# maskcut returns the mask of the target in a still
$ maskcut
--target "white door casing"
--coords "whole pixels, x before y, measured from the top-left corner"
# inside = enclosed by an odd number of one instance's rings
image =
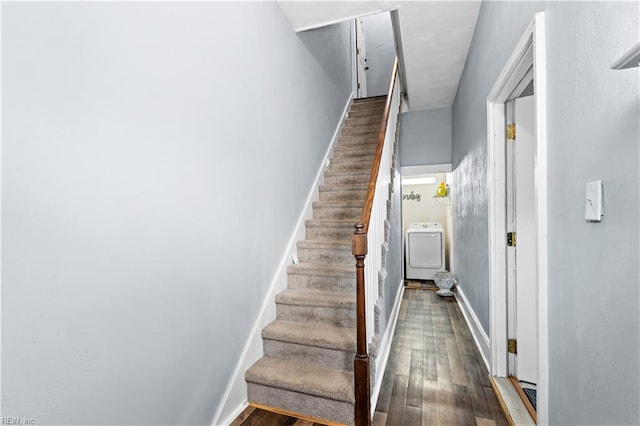
[[[363,98],[367,96],[366,71],[366,53],[365,30],[365,25],[364,18],[356,18],[356,57],[357,79],[357,98]]]
[[[533,78],[535,82],[534,105],[535,177],[535,208],[538,292],[535,297],[538,303],[538,349],[537,418],[539,424],[549,424],[549,350],[547,257],[547,148],[546,101],[547,95],[545,13],[541,12],[536,14],[515,47],[487,97],[487,181],[489,197],[488,208],[489,244],[490,324],[491,374],[502,377],[507,375],[508,367],[506,346],[507,340],[507,290],[505,238],[506,230],[506,196],[505,102],[533,64]]]

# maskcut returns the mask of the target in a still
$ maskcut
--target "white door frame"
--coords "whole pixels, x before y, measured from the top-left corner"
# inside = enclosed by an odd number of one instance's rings
[[[545,14],[541,12],[536,14],[519,41],[495,83],[487,98],[487,138],[488,160],[487,173],[489,200],[488,210],[489,240],[491,375],[503,377],[507,376],[507,290],[506,267],[506,207],[505,108],[504,103],[525,76],[529,67],[533,64],[535,131],[536,152],[535,165],[536,174],[535,189],[535,200],[537,231],[538,283],[538,357],[537,414],[538,424],[548,424],[548,329],[547,230],[547,191],[546,64]]]
[[[357,57],[356,53],[357,45],[356,47],[357,28],[357,24],[356,19],[353,19],[350,32],[351,38],[351,53],[352,51],[351,60],[352,82],[352,97],[357,98],[358,89],[357,84],[358,77],[357,76]]]

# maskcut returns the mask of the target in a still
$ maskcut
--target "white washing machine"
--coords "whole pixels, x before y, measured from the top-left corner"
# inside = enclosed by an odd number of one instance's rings
[[[406,232],[405,243],[405,259],[406,263],[405,274],[405,279],[411,279],[432,280],[435,272],[445,271],[445,239],[443,226],[439,223],[413,223],[408,228]]]

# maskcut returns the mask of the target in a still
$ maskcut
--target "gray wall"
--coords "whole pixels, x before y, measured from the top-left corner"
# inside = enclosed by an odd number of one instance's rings
[[[392,70],[395,58],[395,46],[392,26],[389,11],[365,17],[365,35],[367,66],[370,68],[366,71],[367,84],[367,96],[370,97],[384,95],[388,94]]]
[[[400,158],[401,166],[412,166],[442,164],[450,164],[452,160],[452,107],[406,112],[401,114],[400,133]]]
[[[297,36],[275,2],[257,3],[11,3],[2,5],[2,416],[27,416],[42,424],[210,424],[292,232],[351,91],[349,24],[343,24]]]
[[[549,351],[549,420],[551,424],[638,424],[639,378],[639,228],[639,125],[638,68],[622,71],[609,70],[609,65],[638,40],[639,3],[603,2],[534,3],[484,2],[453,109],[453,144],[455,207],[456,267],[460,284],[487,332],[489,324],[489,305],[486,164],[486,98],[505,62],[536,11],[547,10],[548,133]],[[587,223],[584,219],[585,182],[603,179],[605,198],[605,217],[603,223]]]

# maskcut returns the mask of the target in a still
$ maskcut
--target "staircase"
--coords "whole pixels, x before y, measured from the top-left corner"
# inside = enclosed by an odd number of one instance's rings
[[[297,250],[300,263],[288,267],[288,289],[276,296],[277,315],[275,320],[263,329],[264,356],[245,373],[249,402],[314,418],[351,425],[354,421],[354,389],[353,362],[356,346],[356,296],[355,263],[351,246],[355,223],[360,220],[379,134],[386,97],[354,100],[329,166],[324,175],[324,184],[319,189],[319,201],[313,203],[313,219],[306,222],[306,239],[297,243]]]

